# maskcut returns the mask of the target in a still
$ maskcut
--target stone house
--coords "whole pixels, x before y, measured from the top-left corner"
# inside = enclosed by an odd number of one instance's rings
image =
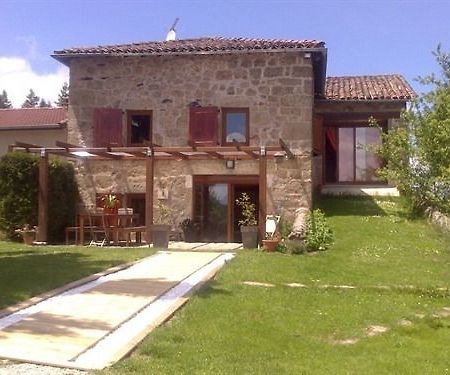
[[[194,39],[66,49],[54,53],[53,57],[70,68],[70,97],[68,115],[68,144],[91,147],[125,147],[129,149],[145,146],[164,155],[163,150],[169,150],[170,157],[160,157],[155,163],[154,171],[155,221],[158,216],[156,206],[157,201],[165,202],[172,210],[174,224],[190,216],[201,225],[202,241],[238,241],[241,212],[235,201],[245,191],[259,207],[264,201],[264,213],[278,213],[292,219],[297,208],[311,206],[313,189],[327,188],[331,186],[379,184],[374,173],[379,161],[359,144],[380,142],[379,130],[367,127],[369,115],[375,117],[384,128],[392,124],[415,93],[400,75],[326,78],[327,51],[323,42],[312,40],[272,40],[233,38],[202,38]],[[134,208],[144,222],[149,212],[146,203],[146,163],[142,160],[117,153],[106,160],[86,160],[77,164],[78,179],[84,204],[94,204],[100,193],[113,192],[121,194],[123,205]],[[262,187],[260,158],[270,155],[264,168],[265,179]],[[196,154],[200,149],[208,157],[198,158]]]

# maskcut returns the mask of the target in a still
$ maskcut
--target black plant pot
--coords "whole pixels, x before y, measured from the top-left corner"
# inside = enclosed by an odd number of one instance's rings
[[[198,235],[196,231],[191,230],[188,230],[184,231],[184,238],[185,242],[191,243],[196,242],[198,242]]]
[[[241,230],[243,247],[246,248],[257,248],[258,244],[258,227],[256,226],[241,226],[240,228]]]
[[[153,247],[158,248],[162,248],[166,249],[168,248],[169,236],[170,227],[169,225],[159,224],[155,224],[157,225],[152,225],[152,237]]]

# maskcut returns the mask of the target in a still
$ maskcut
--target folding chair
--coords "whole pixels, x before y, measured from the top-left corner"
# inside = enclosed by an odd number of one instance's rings
[[[89,246],[98,246],[102,247],[105,245],[109,244],[110,240],[110,232],[106,225],[105,216],[102,212],[101,219],[101,225],[99,226],[95,221],[91,211],[88,212],[89,223],[89,227],[91,239]]]
[[[265,235],[266,239],[273,239],[274,236],[278,229],[279,222],[280,220],[280,216],[274,215],[268,215],[266,216]]]

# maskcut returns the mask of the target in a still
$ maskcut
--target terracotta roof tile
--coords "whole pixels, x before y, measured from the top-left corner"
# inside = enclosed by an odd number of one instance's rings
[[[325,99],[334,101],[351,101],[384,100],[410,100],[416,97],[416,94],[409,84],[401,75],[395,74],[391,75],[361,76],[329,77],[326,78]]]
[[[301,49],[324,48],[324,42],[315,40],[293,40],[271,39],[232,38],[214,37],[209,37],[207,38],[188,39],[169,41],[153,41],[138,43],[80,48],[70,48],[54,52],[54,57],[62,57],[70,55],[105,55],[142,54],[158,55],[167,54],[198,54],[221,53],[229,53],[239,51],[272,51],[282,49]]]
[[[54,127],[60,125],[67,117],[67,110],[64,108],[24,108],[22,109],[0,109],[0,129],[38,128]]]

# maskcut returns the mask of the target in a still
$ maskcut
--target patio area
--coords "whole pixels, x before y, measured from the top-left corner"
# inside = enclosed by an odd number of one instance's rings
[[[258,166],[258,172],[255,183],[257,187],[256,196],[258,211],[258,221],[259,239],[265,238],[265,222],[267,210],[267,159],[283,158],[290,159],[296,158],[283,140],[279,139],[277,145],[270,145],[257,147],[236,145],[228,146],[198,146],[164,147],[149,143],[148,145],[140,147],[83,147],[58,141],[55,147],[42,147],[38,145],[20,142],[10,146],[10,151],[20,151],[39,155],[39,178],[38,223],[37,242],[43,244],[48,242],[48,207],[50,198],[48,188],[49,184],[48,173],[49,156],[62,157],[81,161],[94,160],[141,160],[145,162],[145,206],[141,217],[145,217],[145,223],[136,224],[131,220],[134,213],[130,213],[130,220],[125,220],[126,224],[102,226],[95,225],[95,229],[106,233],[107,243],[113,242],[116,246],[120,244],[120,237],[126,237],[128,246],[133,235],[137,246],[142,238],[148,244],[153,243],[152,232],[154,225],[154,211],[155,204],[160,199],[155,192],[155,171],[158,160],[186,161],[193,160],[222,160],[227,163],[231,161],[234,165],[235,160],[253,160]],[[92,221],[93,213],[86,214],[78,213],[76,226],[66,229],[66,243],[68,236],[68,229],[75,234],[75,242],[79,244],[85,244],[85,221]],[[204,244],[180,244],[175,247],[189,248],[193,246],[200,250],[209,249],[211,245]],[[227,238],[217,238],[218,242],[238,240],[231,235],[233,225],[229,224]],[[227,217],[228,223],[238,221]],[[215,248],[222,249],[224,245],[218,244]],[[207,241],[215,240],[210,238],[200,238]],[[231,244],[231,249],[235,249],[235,245]],[[91,241],[94,236],[91,232]]]

